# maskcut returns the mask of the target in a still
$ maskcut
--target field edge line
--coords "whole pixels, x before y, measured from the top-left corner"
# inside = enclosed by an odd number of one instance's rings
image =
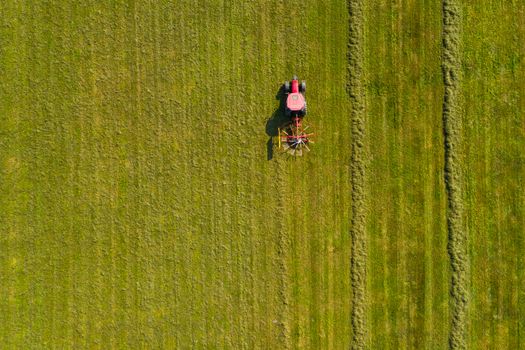
[[[363,27],[364,17],[364,0],[347,0],[347,7],[349,18],[349,25],[347,55],[348,64],[347,69],[348,78],[347,85],[347,90],[351,103],[351,127],[352,145],[350,169],[351,175],[351,239],[352,245],[350,266],[351,266],[352,306],[351,314],[352,338],[351,348],[355,350],[366,349],[368,336],[367,323],[367,303],[366,294],[367,272],[366,266],[367,258],[366,217],[367,207],[365,190],[366,158],[365,138],[366,133],[365,98],[363,82],[364,61],[363,57],[364,39],[364,31]]]
[[[466,230],[464,224],[464,205],[463,174],[461,166],[462,127],[461,98],[460,84],[461,80],[461,14],[459,0],[442,0],[443,25],[442,40],[442,69],[444,88],[443,110],[444,158],[444,178],[447,196],[447,208],[448,252],[452,271],[450,291],[452,312],[451,328],[449,335],[449,346],[451,350],[467,349],[467,340],[468,278],[470,270],[467,247],[468,243]]]

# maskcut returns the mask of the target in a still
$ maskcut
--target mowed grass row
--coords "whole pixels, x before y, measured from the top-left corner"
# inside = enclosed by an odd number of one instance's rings
[[[293,314],[291,324],[292,348],[348,348],[352,336],[350,326],[350,267],[348,258],[350,254],[349,229],[350,183],[348,166],[350,158],[350,135],[349,104],[346,93],[346,80],[344,74],[346,67],[347,20],[346,3],[339,1],[300,1],[287,4],[282,25],[285,41],[282,47],[283,61],[287,63],[285,73],[288,77],[295,72],[307,82],[308,115],[306,119],[317,136],[311,153],[300,159],[289,160],[280,164],[285,170],[282,192],[284,207],[288,209],[287,219],[289,223],[291,269],[292,277],[291,310]]]
[[[351,180],[351,228],[350,232],[352,249],[350,259],[351,263],[350,268],[352,287],[352,304],[351,319],[353,336],[351,345],[352,349],[361,349],[366,348],[368,339],[367,316],[368,299],[367,294],[367,270],[368,240],[366,236],[368,201],[366,188],[367,164],[368,160],[366,142],[368,134],[366,126],[367,122],[365,108],[366,103],[364,71],[364,18],[365,2],[358,0],[347,1],[348,19],[348,40],[347,91],[351,104],[350,118],[351,122],[352,149],[350,166]]]
[[[311,1],[303,2],[164,1],[145,3],[100,2],[90,1],[77,5],[55,0],[44,4],[8,1],[0,5],[1,138],[0,235],[0,343],[13,348],[47,347],[278,348],[348,347],[350,342],[349,223],[349,108],[345,90],[347,15],[344,1]],[[268,162],[266,124],[279,105],[275,97],[281,81],[295,73],[308,81],[309,117],[318,136],[314,151],[302,159],[290,160],[276,154]]]
[[[525,29],[525,4],[521,2],[507,2],[489,1],[482,4],[471,0],[463,1],[463,47],[462,54],[463,76],[462,88],[464,104],[464,168],[466,192],[466,221],[469,238],[469,256],[471,264],[468,335],[468,346],[472,349],[520,349],[524,347],[523,332],[525,324],[524,272],[523,263],[525,215],[524,208],[523,176],[525,172],[525,159],[523,153],[525,146],[525,87],[523,80],[525,73],[524,55]]]
[[[468,288],[468,278],[470,267],[470,262],[468,258],[468,247],[467,233],[464,223],[464,181],[462,156],[464,145],[462,135],[463,126],[461,111],[461,48],[462,18],[460,2],[453,0],[443,0],[442,5],[443,26],[442,37],[442,71],[444,88],[443,109],[444,159],[444,179],[447,196],[447,221],[448,243],[447,247],[451,266],[451,285],[450,289],[451,305],[451,323],[449,337],[449,343],[450,349],[467,349],[467,311],[469,295]]]
[[[443,180],[443,149],[442,116],[443,87],[440,64],[441,44],[441,8],[439,2],[423,2],[411,0],[367,2],[365,20],[365,72],[367,88],[367,119],[369,164],[367,173],[369,204],[367,236],[368,241],[368,312],[369,346],[373,349],[443,349],[448,347],[450,267],[447,253],[446,196]]]

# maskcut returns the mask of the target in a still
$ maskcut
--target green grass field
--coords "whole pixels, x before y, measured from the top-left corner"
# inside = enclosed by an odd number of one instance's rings
[[[447,0],[460,7],[460,44],[454,52],[461,61],[457,89],[460,105],[455,123],[460,140],[446,155],[444,130],[443,15],[441,2],[406,0],[332,0],[80,1],[0,1],[0,349],[339,349],[358,348],[360,338],[368,349],[457,349],[449,339],[456,335],[470,349],[525,349],[525,280],[522,253],[525,249],[525,2]],[[280,84],[295,73],[308,82],[306,119],[317,134],[311,153],[293,160],[272,147]],[[445,162],[452,153],[459,176],[455,178],[462,222],[459,234],[469,237],[459,255],[467,280],[459,279],[466,298],[466,319],[453,328],[454,318],[462,304],[450,290],[457,271],[451,268],[451,242],[459,233],[449,227],[451,194],[445,182]],[[352,214],[364,214],[363,235],[353,235]],[[361,59],[362,71],[357,85],[350,80],[355,56]],[[365,170],[362,180],[354,172],[356,144]],[[367,250],[353,261],[352,238]],[[363,144],[355,133],[356,116],[364,123]],[[364,266],[366,279],[355,285],[356,267]],[[363,30],[355,46],[352,23],[359,23]],[[362,202],[352,197],[356,183],[364,189]],[[362,308],[363,327],[351,319]],[[354,297],[362,286],[364,299]],[[360,101],[365,110],[355,114]]]

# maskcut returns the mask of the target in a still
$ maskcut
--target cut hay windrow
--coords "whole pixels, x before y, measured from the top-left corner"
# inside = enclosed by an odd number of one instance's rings
[[[277,243],[277,263],[279,274],[278,286],[280,303],[279,308],[279,319],[278,323],[279,329],[279,342],[283,349],[291,349],[291,329],[289,315],[290,317],[290,288],[289,284],[290,278],[290,274],[287,261],[287,254],[290,250],[291,245],[284,216],[279,223]],[[285,188],[285,163],[281,160],[278,164],[278,180],[275,184],[280,188]],[[282,191],[279,191],[279,202],[278,213],[285,213],[285,207],[286,199]]]
[[[443,120],[445,156],[445,167],[444,172],[448,201],[447,223],[449,240],[448,247],[452,270],[451,292],[452,302],[452,323],[449,338],[450,349],[466,349],[468,293],[467,289],[469,268],[469,263],[467,249],[467,235],[463,220],[464,213],[463,204],[463,175],[461,169],[461,141],[462,123],[460,85],[461,66],[460,57],[461,17],[458,1],[452,0],[443,0],[443,27],[442,42],[443,48],[442,69],[444,85]]]
[[[363,0],[349,0],[347,4],[349,16],[348,61],[348,79],[347,88],[351,103],[351,119],[352,149],[350,169],[351,173],[352,203],[351,208],[352,220],[351,235],[352,247],[351,260],[352,306],[351,319],[353,335],[352,344],[352,349],[366,349],[367,337],[366,306],[366,278],[367,247],[366,240],[366,200],[365,187],[366,155],[365,140],[366,136],[365,111],[365,96],[363,82],[363,43],[364,39],[363,28]]]

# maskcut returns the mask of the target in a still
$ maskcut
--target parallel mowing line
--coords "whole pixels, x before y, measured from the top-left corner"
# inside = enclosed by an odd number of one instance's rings
[[[285,205],[286,199],[283,189],[289,188],[287,165],[285,159],[281,159],[276,162],[277,166],[277,180],[275,183],[274,193],[277,193],[277,206],[276,210],[278,219],[277,234],[275,237],[277,246],[276,262],[278,273],[278,294],[279,298],[278,311],[278,324],[279,328],[278,339],[278,343],[281,349],[291,349],[295,339],[292,339],[292,330],[293,322],[299,322],[294,319],[292,314],[295,305],[291,305],[292,300],[291,289],[293,285],[296,281],[292,280],[293,276],[290,270],[290,265],[288,261],[289,254],[292,254],[292,249],[290,235],[290,224],[288,219],[290,215],[289,208]],[[279,34],[275,37],[280,46],[277,57],[278,61],[283,62],[286,54],[283,44],[287,43],[286,39]],[[275,9],[276,18],[284,18],[286,12],[283,3],[278,3]],[[278,21],[278,33],[284,33],[284,25],[282,21]]]
[[[365,129],[365,97],[363,83],[363,44],[364,40],[363,29],[363,17],[364,0],[347,0],[347,7],[349,15],[348,62],[348,78],[347,89],[352,103],[351,108],[351,117],[352,151],[350,168],[351,172],[352,203],[351,207],[352,217],[351,239],[352,243],[351,264],[351,279],[353,295],[351,318],[353,334],[352,349],[365,349],[367,341],[366,306],[366,263],[367,259],[365,173],[366,168]]]
[[[442,42],[443,48],[442,69],[444,85],[443,120],[445,156],[445,182],[448,198],[447,226],[448,230],[448,252],[451,260],[452,274],[451,294],[452,300],[452,323],[449,338],[450,349],[466,349],[468,293],[467,289],[469,266],[467,251],[467,236],[463,223],[463,193],[462,184],[463,178],[461,168],[461,134],[460,79],[461,70],[460,53],[460,41],[461,21],[458,0],[443,0],[443,27]]]
[[[278,187],[277,190],[279,194],[277,210],[281,218],[278,225],[277,260],[279,275],[278,283],[279,287],[279,298],[281,303],[279,309],[279,323],[280,327],[279,338],[279,343],[283,349],[292,349],[291,336],[290,303],[290,297],[289,293],[290,289],[289,282],[291,277],[287,261],[287,252],[291,252],[291,243],[288,234],[286,217],[281,213],[285,213],[286,208],[284,204],[285,199],[281,189],[286,188],[286,165],[282,159],[277,164],[278,181],[276,182]]]

